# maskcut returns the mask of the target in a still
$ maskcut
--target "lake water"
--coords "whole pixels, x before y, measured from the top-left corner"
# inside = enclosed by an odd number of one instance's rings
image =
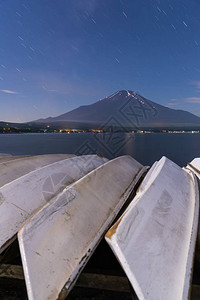
[[[176,134],[160,133],[139,134],[119,133],[78,133],[68,134],[63,133],[59,134],[20,134],[0,135],[0,153],[9,153],[13,155],[31,155],[53,153],[73,153],[78,155],[94,153],[99,153],[111,159],[118,156],[127,154],[130,155],[140,162],[145,165],[152,165],[155,160],[159,160],[164,155],[166,156],[181,166],[184,166],[194,158],[200,156],[200,134],[196,133],[180,133]]]

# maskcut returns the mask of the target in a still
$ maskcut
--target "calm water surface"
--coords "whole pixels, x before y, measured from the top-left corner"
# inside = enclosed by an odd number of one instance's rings
[[[163,134],[159,133],[141,134],[115,133],[102,133],[98,134],[90,133],[76,133],[72,134],[22,134],[0,135],[0,153],[9,153],[13,155],[30,155],[54,153],[73,153],[79,155],[83,154],[98,153],[110,158],[110,159],[125,154],[130,155],[143,164],[152,165],[155,160],[159,160],[164,155],[166,156],[181,166],[184,166],[194,158],[200,156],[200,134],[196,133],[172,134]]]

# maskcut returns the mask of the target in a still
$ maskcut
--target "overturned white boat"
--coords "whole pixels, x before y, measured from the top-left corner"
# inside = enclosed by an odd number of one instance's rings
[[[200,187],[200,158],[196,158],[194,159],[187,165],[187,169],[191,170],[197,177],[198,179],[199,185]],[[196,253],[196,257],[199,263],[200,263],[200,215],[199,217],[198,231],[197,238]]]
[[[185,171],[164,156],[160,161],[155,163],[152,167],[142,183],[135,197],[122,216],[106,234],[106,240],[115,254],[131,283],[139,299],[161,300],[166,299],[173,300],[188,299],[192,274],[192,268],[197,230],[199,206],[199,193],[196,179],[191,171]]]
[[[193,159],[189,164],[188,162],[187,168],[194,172],[199,179],[200,179],[200,158],[197,158]]]
[[[74,157],[62,160],[49,164],[51,160],[55,160],[55,156],[44,157],[43,164],[48,163],[48,165],[31,172],[8,183],[0,187],[0,254],[13,240],[17,232],[26,221],[39,209],[44,205],[60,191],[92,170],[105,163],[107,159],[94,155],[87,155],[89,156]],[[39,158],[29,158],[20,170],[18,175],[31,170],[30,169],[39,165],[41,166],[41,162]],[[5,177],[9,181],[8,175],[12,177],[17,175],[17,166],[20,160],[17,160],[13,167],[13,160],[11,164],[11,170],[15,170],[15,173],[9,172],[9,174],[2,172],[2,177],[6,183]],[[7,162],[5,170],[7,169]]]
[[[135,185],[146,169],[132,158],[128,156],[123,156],[108,162],[93,171],[69,187],[48,203],[29,220],[19,232],[18,236],[25,277],[29,299],[45,300],[46,299],[64,299],[74,284],[81,271],[106,231],[125,202],[127,200]]]
[[[74,157],[76,155],[68,154],[47,154],[49,155],[29,156],[8,156],[4,158],[0,159],[0,187],[20,177],[40,168],[58,161],[64,160],[65,159]]]

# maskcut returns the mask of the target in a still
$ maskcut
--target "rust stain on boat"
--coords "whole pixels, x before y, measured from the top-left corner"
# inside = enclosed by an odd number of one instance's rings
[[[118,227],[123,218],[123,216],[121,216],[119,220],[112,226],[106,234],[106,237],[110,239],[110,241],[112,237],[116,232]]]
[[[57,300],[65,300],[69,292],[69,290],[65,287],[64,286],[58,296]]]
[[[111,240],[112,236],[116,233],[118,227],[123,218],[124,214],[123,214],[108,231],[105,236]],[[121,197],[122,198],[124,197],[127,191],[128,191],[130,187],[136,179],[139,174],[142,170],[144,168],[139,169],[138,171],[132,180],[130,184],[122,194]],[[130,196],[134,188],[129,192],[129,196]],[[145,173],[145,170],[144,171]]]

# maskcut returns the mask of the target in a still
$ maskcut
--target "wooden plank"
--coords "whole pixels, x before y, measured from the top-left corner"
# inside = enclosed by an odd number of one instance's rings
[[[133,188],[145,170],[142,166],[132,158],[128,156],[123,156],[115,159],[101,166],[84,177],[65,190],[53,201],[45,206],[27,222],[23,228],[19,231],[18,236],[22,260],[25,272],[25,276],[29,299],[55,299],[59,298],[64,299],[74,284],[91,255],[102,238],[105,232],[129,196]]]
[[[2,278],[17,279],[24,280],[24,274],[22,266],[18,265],[5,264],[1,264],[0,267],[0,277]]]
[[[79,277],[76,283],[76,287],[89,288],[91,288],[105,290],[130,293],[130,286],[127,277],[108,275],[101,274],[87,273],[82,273]]]
[[[87,273],[82,273],[78,279],[76,283],[76,287],[89,288],[93,288],[97,289],[114,291],[125,292],[130,292],[130,286],[127,277],[108,275],[101,274]],[[15,279],[24,280],[24,274],[22,266],[18,265],[3,264],[1,265],[0,266],[0,277],[3,278]]]
[[[105,290],[113,291],[118,292],[123,292],[130,293],[130,286],[127,277],[123,276],[117,276],[101,274],[89,273],[81,273],[76,283],[75,287],[87,288]],[[3,264],[1,265],[0,266],[0,278],[16,279],[20,280],[24,280],[24,274],[22,266],[18,265]],[[199,300],[200,298],[200,286],[198,285],[192,285],[191,292],[191,300]]]
[[[189,299],[194,300],[199,300],[200,298],[200,285],[192,285],[191,294],[191,298]]]
[[[89,288],[93,288],[97,289],[114,291],[125,292],[130,292],[130,286],[127,277],[109,275],[90,273],[82,273],[78,279],[76,283],[76,287]],[[1,265],[0,266],[0,278],[4,278],[15,279],[24,280],[24,274],[22,266],[19,265],[3,264]]]
[[[58,193],[64,189],[64,188],[80,178],[95,168],[103,164],[107,159],[99,157],[95,155],[87,155],[89,156],[74,157],[59,161],[29,173],[5,185],[0,188],[0,243],[0,253],[12,242],[21,226],[39,209],[54,197]]]
[[[135,197],[123,215],[106,234],[106,240],[115,254],[131,283],[139,299],[171,299],[169,300],[188,299],[192,274],[191,270],[193,262],[198,220],[199,202],[199,193],[196,179],[189,171],[189,174],[164,156],[153,168],[147,178],[145,178]]]

